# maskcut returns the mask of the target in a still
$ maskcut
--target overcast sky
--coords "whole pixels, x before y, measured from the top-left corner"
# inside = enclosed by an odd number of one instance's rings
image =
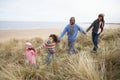
[[[106,22],[113,22],[120,23],[120,0],[0,0],[0,21],[57,21],[68,21],[71,16],[74,16],[78,22],[91,22],[95,19],[96,19],[99,13],[103,13],[105,14],[105,18]]]

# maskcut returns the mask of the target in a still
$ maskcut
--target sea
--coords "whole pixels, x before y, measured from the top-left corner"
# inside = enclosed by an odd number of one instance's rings
[[[34,29],[44,29],[55,28],[59,28],[57,29],[62,28],[63,28],[68,24],[70,23],[68,22],[46,22],[32,21],[0,21],[0,30],[19,30]],[[82,23],[84,22],[77,22],[79,23],[75,23],[82,27],[86,29],[86,28],[90,26],[91,23],[87,22]],[[105,27],[107,28],[112,27],[116,27],[114,25],[118,26],[119,27],[120,27],[120,23],[106,23]]]

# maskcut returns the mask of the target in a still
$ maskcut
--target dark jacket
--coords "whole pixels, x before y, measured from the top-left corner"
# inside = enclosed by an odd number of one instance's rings
[[[92,31],[96,33],[98,32],[99,26],[99,20],[97,18],[90,26],[87,30],[87,32],[93,27]],[[103,25],[99,28],[101,28],[101,33],[103,31],[104,25],[105,22],[103,20],[103,24],[102,22]]]

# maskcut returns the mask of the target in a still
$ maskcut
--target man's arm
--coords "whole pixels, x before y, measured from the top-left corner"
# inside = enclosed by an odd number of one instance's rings
[[[59,40],[61,40],[67,31],[67,26],[66,26],[61,34],[59,38]]]
[[[83,32],[81,33],[86,34],[86,32],[87,31],[83,30],[83,28],[77,25],[80,32]]]

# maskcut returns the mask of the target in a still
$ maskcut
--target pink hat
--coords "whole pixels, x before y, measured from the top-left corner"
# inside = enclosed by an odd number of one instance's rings
[[[33,45],[29,42],[26,42],[25,45],[27,48],[31,48],[32,46]]]

